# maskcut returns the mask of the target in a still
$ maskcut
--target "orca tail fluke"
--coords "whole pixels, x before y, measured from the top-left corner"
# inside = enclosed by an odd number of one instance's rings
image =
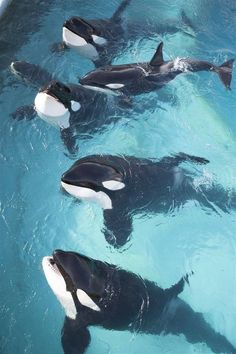
[[[232,78],[232,74],[233,68],[234,59],[231,59],[227,61],[220,66],[215,68],[215,70],[214,71],[219,75],[220,79],[226,88],[230,90],[231,89],[230,86]]]
[[[123,0],[111,18],[112,21],[117,21],[121,20],[121,17],[124,11],[131,1],[132,0]]]

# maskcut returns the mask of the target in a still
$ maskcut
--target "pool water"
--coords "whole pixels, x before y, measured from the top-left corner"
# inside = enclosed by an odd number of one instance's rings
[[[25,60],[42,66],[65,82],[78,82],[78,77],[93,69],[93,65],[89,60],[80,57],[72,50],[60,56],[50,52],[49,45],[60,40],[62,22],[74,14],[86,18],[103,18],[112,14],[120,1],[91,0],[51,1],[35,1],[31,7],[23,0],[18,5],[13,2],[9,8],[13,15],[5,14],[0,22],[0,28],[2,32],[0,85],[1,123],[0,146],[1,170],[0,206],[1,210],[0,229],[1,241],[0,264],[1,279],[0,332],[0,354],[43,354],[62,353],[60,342],[60,333],[64,318],[64,313],[47,283],[42,270],[41,261],[43,256],[50,255],[55,248],[78,251],[94,258],[113,263],[156,282],[164,288],[174,285],[186,272],[195,271],[181,296],[195,311],[203,313],[205,318],[215,330],[223,334],[235,347],[236,295],[236,211],[216,213],[201,209],[197,203],[189,202],[175,213],[135,216],[131,241],[122,250],[115,250],[106,243],[102,232],[103,222],[102,211],[98,206],[87,203],[79,203],[62,193],[60,187],[60,176],[74,161],[63,146],[58,131],[38,118],[30,121],[14,121],[9,114],[19,106],[32,103],[37,91],[13,78],[8,67],[13,59]],[[204,157],[210,160],[210,164],[202,166],[184,165],[201,180],[220,182],[225,188],[233,188],[236,184],[236,105],[235,101],[236,75],[233,74],[232,91],[226,91],[217,76],[211,72],[181,75],[160,91],[136,97],[137,111],[135,117],[128,113],[114,124],[88,139],[79,139],[80,150],[76,158],[97,153],[134,155],[139,157],[158,158],[174,153],[183,152]],[[115,57],[113,63],[148,61],[152,56],[160,40],[164,40],[164,55],[166,59],[189,56],[221,64],[226,60],[236,56],[235,32],[236,28],[236,6],[234,0],[192,0],[188,1],[154,0],[133,0],[125,14],[125,23],[140,29],[140,35],[128,41],[127,47]],[[87,353],[97,354],[212,353],[203,343],[189,344],[183,336],[157,336],[111,331],[93,327],[91,331],[92,340]],[[196,36],[189,36],[180,31],[173,33],[165,33],[165,25],[171,21],[181,27],[180,11],[184,10],[192,22]],[[16,23],[7,27],[6,18]]]

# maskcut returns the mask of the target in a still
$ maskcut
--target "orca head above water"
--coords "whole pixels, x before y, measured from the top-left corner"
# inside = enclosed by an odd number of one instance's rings
[[[125,187],[123,175],[118,169],[108,164],[101,161],[87,158],[86,160],[79,160],[67,171],[62,175],[61,180],[61,184],[64,189],[71,195],[77,198],[84,200],[90,200],[96,202],[104,209],[112,209],[112,201],[110,195],[111,192],[119,191]]]
[[[99,300],[103,297],[105,290],[107,279],[107,271],[105,263],[88,258],[78,253],[59,250],[55,250],[52,256],[44,257],[42,261],[43,270],[48,283],[54,293],[65,310],[67,316],[73,319],[75,319],[78,313],[79,308],[81,305],[98,312],[102,310],[99,306]]]
[[[45,88],[40,90],[36,97],[34,102],[35,106],[35,110],[38,112],[39,117],[51,124],[59,126],[61,128],[68,128],[70,124],[69,123],[69,119],[72,111],[76,112],[81,108],[81,104],[78,102],[73,100],[73,94],[70,88],[66,85],[58,81],[53,81]]]
[[[87,20],[85,20],[80,17],[73,17],[63,23],[63,29],[62,33],[63,41],[66,45],[72,48],[76,48],[78,50],[79,54],[85,57],[95,61],[99,59],[99,54],[97,50],[97,46],[103,46],[107,44],[107,40],[101,36],[100,32]]]

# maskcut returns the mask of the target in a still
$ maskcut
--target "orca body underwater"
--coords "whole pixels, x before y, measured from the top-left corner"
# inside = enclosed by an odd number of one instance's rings
[[[39,117],[51,124],[60,128],[62,140],[70,153],[76,152],[76,140],[77,136],[83,137],[90,133],[95,132],[112,122],[117,121],[117,117],[114,118],[116,111],[120,117],[126,106],[127,109],[125,98],[115,95],[108,96],[102,92],[95,91],[76,84],[69,84],[65,85],[39,66],[22,61],[18,61],[11,64],[11,69],[14,74],[24,80],[27,84],[31,85],[34,89],[38,89],[43,86],[39,91],[35,99],[34,105],[19,107],[12,115],[14,119],[19,120],[25,118],[29,120],[33,118],[38,114]]]
[[[106,20],[105,19],[97,20],[89,20],[76,16],[72,17],[64,22],[62,30],[62,36],[63,42],[52,46],[52,50],[56,52],[60,52],[68,47],[76,49],[79,54],[93,61],[96,67],[106,64],[110,64],[114,55],[118,52],[125,46],[124,31],[122,24],[122,15],[129,4],[131,0],[123,0],[111,18]]]
[[[209,62],[185,58],[168,61],[164,61],[163,56],[163,42],[161,42],[158,47],[153,57],[150,62],[119,65],[112,65],[99,68],[88,73],[80,79],[80,83],[84,85],[113,90],[119,90],[126,94],[138,95],[142,93],[160,89],[180,74],[188,72],[209,71],[217,73],[226,88],[230,90],[230,85],[232,77],[232,71],[234,59],[230,59],[220,66],[217,66]]]
[[[188,283],[188,276],[181,278],[179,282],[167,289],[162,289],[154,283],[128,271],[123,270],[113,265],[86,257],[78,253],[55,250],[52,257],[44,257],[42,263],[47,282],[65,310],[66,316],[61,334],[61,342],[65,354],[84,354],[91,340],[89,326],[101,326],[106,329],[151,334],[166,335],[170,334],[179,335],[183,334],[188,342],[193,343],[203,342],[215,353],[222,353],[235,354],[236,350],[226,338],[212,329],[204,319],[201,313],[194,312],[189,305],[177,296],[183,291],[186,280]]]
[[[169,213],[175,211],[187,202],[191,200],[195,200],[199,203],[201,207],[210,209],[217,213],[217,207],[226,212],[236,207],[236,193],[225,189],[219,185],[211,184],[202,184],[196,187],[194,183],[194,179],[187,171],[178,166],[182,163],[186,162],[200,164],[205,164],[210,162],[206,159],[182,153],[176,155],[165,157],[158,161],[127,156],[122,157],[109,155],[94,155],[82,158],[73,164],[71,168],[62,175],[61,180],[62,187],[71,195],[82,200],[94,201],[102,207],[104,218],[104,234],[107,241],[115,247],[121,247],[129,240],[132,230],[132,219],[134,215],[145,213]]]

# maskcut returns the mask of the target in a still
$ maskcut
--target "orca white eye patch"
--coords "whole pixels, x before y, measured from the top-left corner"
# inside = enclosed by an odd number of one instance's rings
[[[112,190],[114,191],[123,189],[125,186],[126,185],[122,182],[114,180],[110,180],[108,181],[102,182],[102,185],[107,189]]]

